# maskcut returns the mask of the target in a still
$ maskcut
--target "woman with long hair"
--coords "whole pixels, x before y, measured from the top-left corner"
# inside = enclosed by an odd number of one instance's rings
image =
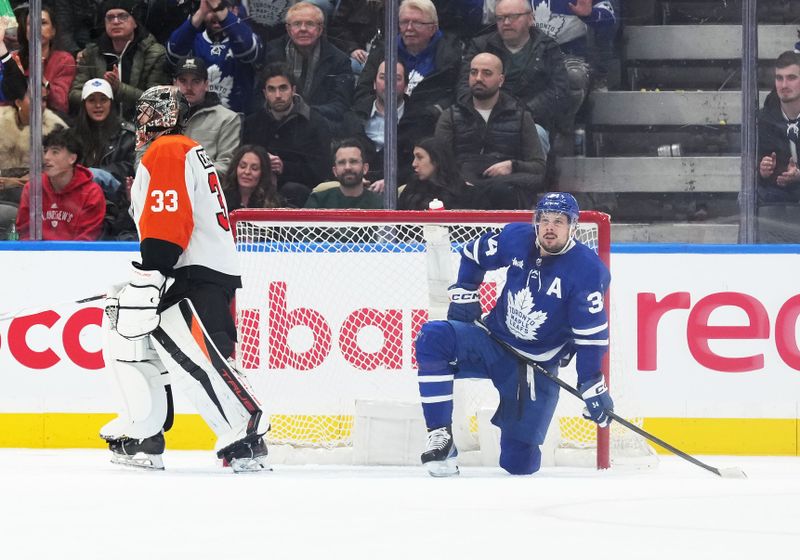
[[[82,91],[82,99],[75,124],[75,128],[84,145],[84,166],[94,169],[96,177],[108,196],[110,191],[115,191],[125,184],[126,178],[134,174],[135,129],[132,124],[125,122],[119,117],[116,106],[113,102],[113,92],[110,84],[104,79],[96,78],[85,82]],[[109,173],[119,184],[114,183],[114,187],[110,187],[103,172]]]
[[[239,146],[233,154],[231,163],[223,178],[223,191],[225,195],[228,210],[231,211],[242,208],[274,208],[286,206],[286,202],[278,192],[276,179],[274,174],[271,170],[269,155],[263,147],[250,144]]]
[[[74,80],[77,68],[75,60],[69,52],[56,49],[58,30],[52,7],[42,5],[41,12],[41,35],[42,73],[49,86],[48,108],[65,115],[69,112],[68,94]],[[24,30],[20,29],[18,35],[20,49],[12,54],[17,63],[28,76],[29,52],[30,48],[28,37],[30,30],[30,15],[26,17],[27,24]]]
[[[23,186],[29,177],[30,157],[30,118],[31,98],[28,80],[10,54],[4,44],[5,28],[0,28],[0,61],[3,67],[3,79],[0,88],[4,98],[11,104],[0,107],[0,199],[18,202]],[[45,106],[49,96],[49,88],[47,84],[42,84],[42,137],[60,128],[67,128],[67,124],[57,115]]]
[[[436,198],[442,201],[445,209],[461,209],[484,208],[480,195],[480,190],[475,186],[465,182],[456,166],[455,159],[447,145],[433,137],[429,137],[416,142],[414,146],[412,167],[414,174],[398,198],[397,207],[401,210],[427,210],[431,201]]]
[[[136,228],[127,210],[130,205],[128,187],[134,174],[135,148],[135,129],[133,125],[121,119],[113,102],[114,95],[110,84],[105,79],[95,78],[87,81],[83,87],[75,128],[84,148],[83,164],[93,173],[95,182],[101,186],[107,201],[103,238],[108,239],[125,240],[136,239]]]

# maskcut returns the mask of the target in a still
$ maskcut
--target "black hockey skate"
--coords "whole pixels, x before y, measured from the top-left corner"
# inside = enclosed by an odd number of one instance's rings
[[[421,456],[421,461],[431,475],[435,477],[445,477],[459,475],[459,469],[457,463],[458,452],[455,446],[450,426],[445,426],[440,428],[429,430],[426,449]]]
[[[251,434],[242,439],[231,444],[221,449],[217,453],[217,457],[224,460],[232,469],[236,473],[269,471],[273,470],[268,465],[266,461],[268,450],[263,437],[256,434]]]
[[[155,435],[144,439],[136,439],[125,437],[112,439],[108,437],[106,440],[112,453],[112,463],[121,465],[154,470],[164,470],[162,457],[165,447],[163,431]]]

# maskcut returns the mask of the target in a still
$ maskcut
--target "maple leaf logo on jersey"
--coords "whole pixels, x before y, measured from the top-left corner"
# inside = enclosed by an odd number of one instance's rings
[[[534,310],[534,297],[527,286],[515,293],[509,293],[507,302],[506,325],[510,332],[516,337],[525,340],[536,340],[536,335],[538,330],[548,317],[546,312]]]
[[[221,104],[227,108],[229,105],[229,97],[232,90],[233,82],[233,77],[231,76],[223,77],[221,70],[218,65],[213,65],[208,68],[208,74],[209,90],[215,93],[219,96]]]
[[[535,5],[534,12],[534,20],[536,26],[552,38],[557,38],[562,31],[566,23],[565,16],[561,14],[555,13],[551,10],[551,0],[544,0]]]
[[[249,16],[258,23],[265,26],[272,26],[281,24],[288,8],[289,0],[250,0],[249,5]]]

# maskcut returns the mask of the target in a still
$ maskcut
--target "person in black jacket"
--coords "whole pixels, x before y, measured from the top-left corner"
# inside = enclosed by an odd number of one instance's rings
[[[351,105],[353,89],[355,80],[353,75],[349,56],[338,49],[323,36],[324,28],[324,14],[320,8],[308,2],[299,2],[288,9],[286,16],[286,27],[288,35],[271,41],[267,45],[266,64],[284,62],[294,77],[298,94],[333,126],[341,122],[342,116]]]
[[[370,183],[370,189],[379,192],[383,192],[384,138],[386,78],[385,63],[381,62],[374,84],[374,95],[362,99],[355,103],[352,109],[345,114],[342,124],[340,138],[355,137],[364,147],[370,170],[366,177]],[[413,115],[409,116],[406,109],[407,98],[404,94],[406,83],[406,75],[402,63],[398,62],[396,67],[395,84],[397,99],[397,185],[405,183],[411,173],[412,150],[415,140],[421,139],[413,121]]]
[[[413,122],[419,138],[433,134],[436,119],[454,100],[463,46],[457,36],[439,31],[436,8],[430,0],[402,0],[399,10],[398,60],[404,65],[407,75],[406,93],[408,97],[406,108],[407,119]],[[380,64],[386,55],[383,43],[375,46],[370,52],[355,90],[355,103],[373,94],[373,84]]]
[[[775,67],[775,96],[769,97],[758,115],[758,155],[759,161],[758,202],[762,204],[777,203],[800,203],[800,170],[798,170],[798,136],[800,136],[800,54],[787,50],[778,57]]]
[[[244,120],[242,131],[242,143],[263,146],[270,155],[271,168],[278,176],[279,192],[291,206],[302,208],[312,189],[319,183],[327,179],[330,173],[328,157],[331,143],[330,131],[324,119],[297,94],[294,76],[283,63],[272,63],[265,69],[263,79],[263,90],[266,101],[264,107]]]
[[[485,187],[492,209],[522,209],[530,207],[544,175],[545,158],[534,121],[530,114],[518,100],[501,90],[504,77],[502,63],[498,57],[489,53],[482,53],[475,56],[470,63],[470,93],[443,113],[436,125],[436,137],[454,149],[461,174],[471,183]]]
[[[496,32],[475,38],[467,48],[462,66],[458,90],[458,99],[469,93],[469,63],[477,53],[486,52],[496,55],[503,62],[505,79],[501,89],[521,100],[539,125],[545,130],[544,134],[540,130],[540,139],[544,145],[554,131],[555,124],[569,111],[569,82],[563,54],[556,41],[535,26],[530,6],[527,0],[498,0],[496,8]]]
[[[104,171],[111,175],[119,184],[115,190],[134,174],[135,144],[135,130],[133,125],[121,119],[113,102],[113,94],[110,84],[100,77],[86,82],[82,90],[82,99],[75,124],[75,128],[84,146],[84,164],[90,168]],[[108,192],[107,181],[97,181]]]
[[[102,78],[95,78],[86,82],[82,90],[82,98],[75,124],[76,133],[81,140],[84,148],[82,164],[89,168],[94,176],[94,180],[103,190],[106,200],[106,211],[103,238],[125,240],[136,239],[135,226],[127,211],[130,205],[127,188],[134,174],[135,148],[135,129],[133,125],[121,119],[113,102],[113,92],[109,83]]]
[[[437,199],[443,203],[444,209],[478,209],[485,208],[481,189],[464,181],[459,171],[449,146],[436,138],[425,138],[416,143],[413,149],[412,176],[397,199],[397,210],[428,210],[432,200]]]

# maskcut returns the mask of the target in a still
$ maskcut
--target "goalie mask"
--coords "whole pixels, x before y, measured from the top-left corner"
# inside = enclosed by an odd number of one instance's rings
[[[164,85],[152,87],[145,91],[138,100],[136,106],[136,148],[140,149],[153,140],[163,135],[180,133],[182,129],[189,110],[189,105],[185,98],[176,87]]]

